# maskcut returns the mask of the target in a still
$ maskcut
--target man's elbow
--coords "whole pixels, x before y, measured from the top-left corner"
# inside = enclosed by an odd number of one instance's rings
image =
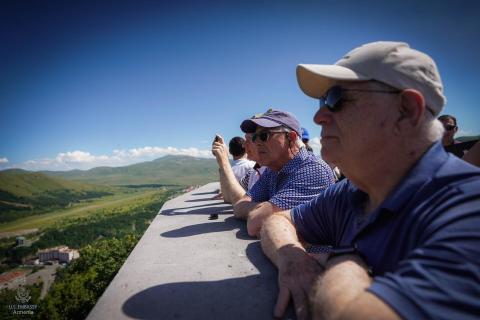
[[[259,237],[263,225],[268,218],[272,216],[274,212],[273,210],[269,210],[264,208],[264,210],[259,212],[253,212],[248,215],[247,224],[247,230],[249,235],[253,237]]]

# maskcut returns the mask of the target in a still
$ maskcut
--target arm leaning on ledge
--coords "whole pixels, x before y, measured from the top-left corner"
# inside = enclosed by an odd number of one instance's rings
[[[326,270],[321,278],[317,280],[313,290],[310,295],[310,303],[313,316],[314,319],[400,319],[398,315],[388,306],[376,296],[366,290],[371,284],[373,280],[368,274],[365,262],[357,255],[352,254],[350,255],[343,255],[329,260],[326,265]]]
[[[261,231],[261,243],[263,251],[278,268],[278,274],[279,292],[274,312],[274,317],[282,317],[288,305],[291,296],[293,300],[297,319],[398,319],[397,314],[381,300],[374,295],[366,291],[372,281],[368,274],[366,265],[358,255],[346,255],[332,258],[325,264],[328,255],[324,254],[315,259],[308,254],[300,243],[288,211],[283,211],[274,214],[265,221]]]
[[[274,317],[282,317],[289,303],[291,297],[294,302],[296,315],[300,319],[310,319],[308,298],[314,284],[321,275],[324,268],[316,260],[306,253],[297,236],[295,228],[291,221],[289,211],[283,211],[275,213],[266,219],[261,230],[261,243],[263,251],[267,256],[278,268],[278,274],[279,292],[274,312]]]

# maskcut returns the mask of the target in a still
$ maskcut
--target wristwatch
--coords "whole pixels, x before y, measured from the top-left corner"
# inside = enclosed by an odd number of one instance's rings
[[[330,249],[329,256],[327,260],[329,260],[335,257],[336,257],[349,254],[353,254],[358,255],[363,259],[363,256],[359,250],[358,250],[356,245],[351,245],[349,246],[341,246],[333,247]]]
[[[368,262],[366,258],[358,248],[356,244],[353,244],[355,245],[332,247],[330,250],[329,257],[328,255],[327,262],[331,260],[332,258],[339,257],[339,256],[351,254],[359,256],[367,266],[367,273],[371,276],[373,276],[373,272],[372,267],[368,265]]]

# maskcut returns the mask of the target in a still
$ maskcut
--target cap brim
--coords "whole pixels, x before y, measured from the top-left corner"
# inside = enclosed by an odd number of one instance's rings
[[[328,89],[332,86],[333,82],[337,80],[352,81],[359,81],[370,80],[370,78],[345,67],[337,65],[327,65],[305,64],[299,64],[296,69],[297,79],[300,87],[305,94],[316,99],[322,97]]]
[[[244,120],[240,126],[241,130],[245,133],[254,133],[256,130],[257,126],[258,126],[266,128],[270,128],[275,127],[282,126],[282,124],[268,119],[263,118],[259,118],[257,119],[252,119]]]

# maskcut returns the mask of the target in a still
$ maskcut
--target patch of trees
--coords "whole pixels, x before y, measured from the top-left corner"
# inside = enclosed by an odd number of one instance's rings
[[[138,241],[140,236],[129,234],[120,239],[115,238],[98,240],[80,250],[80,258],[74,261],[71,265],[64,269],[58,269],[56,280],[44,299],[40,300],[41,283],[31,286],[25,286],[31,297],[27,304],[37,306],[32,315],[15,315],[9,306],[21,304],[16,300],[17,291],[5,289],[0,291],[0,319],[85,319],[90,311],[116,274]]]
[[[98,215],[94,215],[84,218],[78,218],[70,221],[63,226],[59,226],[46,229],[36,242],[29,247],[23,247],[4,249],[4,254],[7,259],[6,263],[13,265],[20,263],[27,258],[36,255],[38,250],[52,247],[60,245],[66,245],[72,248],[80,248],[93,242],[98,239],[115,237],[120,238],[128,234],[142,235],[163,204],[173,192],[166,192],[146,203],[132,204],[130,206],[113,209],[109,213],[104,209],[100,210]]]
[[[63,269],[58,269],[56,280],[44,299],[39,299],[41,286],[32,296],[32,300],[28,303],[39,305],[31,319],[85,319],[90,311],[116,274],[165,201],[179,190],[169,190],[140,203],[133,203],[107,212],[106,209],[99,210],[98,215],[92,215],[88,217],[69,220],[61,227],[47,229],[31,247],[12,248],[6,251],[10,258],[20,260],[26,257],[36,254],[37,250],[59,245],[67,245],[73,248],[80,248],[80,258],[74,260],[71,265]],[[0,301],[4,307],[15,296],[15,290],[5,290],[0,293]],[[8,312],[0,314],[0,319],[10,319]],[[4,239],[1,243],[6,245],[12,241]]]

